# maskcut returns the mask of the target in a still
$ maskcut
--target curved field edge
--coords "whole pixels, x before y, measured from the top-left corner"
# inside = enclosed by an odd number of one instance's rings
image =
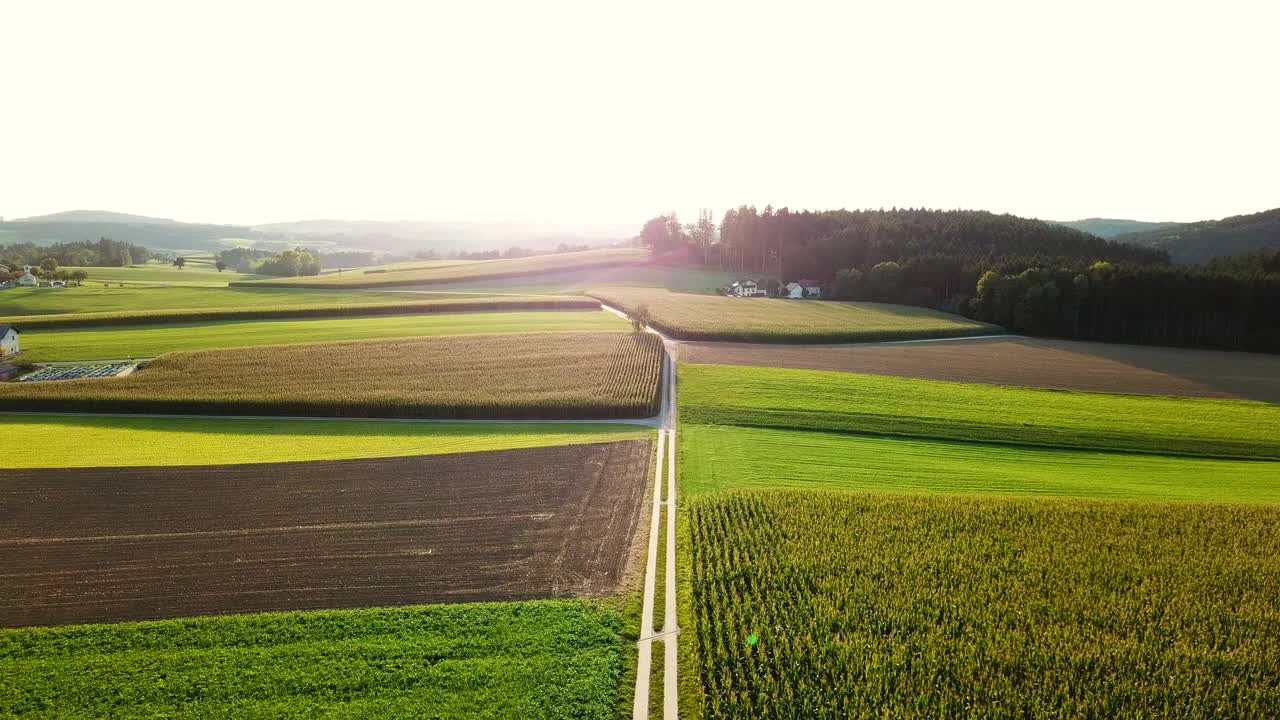
[[[699,681],[704,699],[686,706],[704,718],[778,718],[802,716],[815,718],[892,717],[922,712],[938,716],[1063,714],[1077,716],[1263,717],[1280,702],[1280,690],[1269,680],[1280,665],[1280,651],[1272,640],[1278,597],[1272,590],[1280,573],[1280,508],[1258,505],[1194,505],[1068,500],[877,495],[846,492],[775,490],[711,494],[690,500],[693,624],[684,636],[697,652],[684,670]]]
[[[441,605],[380,609],[270,613],[129,623],[1,630],[0,639],[0,715],[49,717],[262,716],[298,718],[335,714],[346,716],[504,717],[612,719],[618,716],[619,688],[628,667],[625,601],[611,599]]]
[[[535,310],[595,310],[600,308],[600,302],[585,298],[545,298],[496,297],[484,299],[451,299],[409,302],[360,304],[292,305],[187,309],[169,309],[15,316],[4,320],[25,330],[124,325],[232,320],[322,318],[341,317],[368,317],[438,313]]]
[[[184,352],[165,355],[129,377],[0,385],[0,410],[15,411],[395,418],[480,419],[604,419],[652,417],[657,412],[660,369],[665,353],[661,341],[650,333],[558,332],[411,338]]]
[[[1280,405],[1251,401],[1121,395],[987,385],[827,371],[679,364],[681,418],[694,423],[804,429],[1019,445],[1227,457],[1280,458]]]
[[[83,416],[0,416],[0,436],[21,449],[6,460],[6,468],[184,466],[333,460],[447,454],[627,440],[652,436],[652,429],[626,425],[590,424],[444,423],[384,422],[363,420],[101,417]]]
[[[607,288],[587,290],[587,295],[630,314],[642,306],[649,309],[651,327],[677,340],[702,341],[813,344],[876,342],[973,337],[1003,333],[1003,328],[934,310],[889,304],[730,297],[676,293],[660,289]]]
[[[381,270],[374,268],[336,278],[330,275],[279,280],[230,282],[229,287],[263,287],[331,289],[397,287],[451,283],[462,281],[476,281],[520,278],[570,270],[587,270],[647,264],[649,253],[645,250],[619,249],[604,249],[512,259],[503,259],[437,267]]]
[[[156,357],[165,353],[211,349],[257,347],[286,344],[326,343],[340,337],[345,340],[538,332],[624,331],[629,329],[627,323],[613,314],[593,310],[505,310],[501,312],[433,313],[392,316],[253,320],[229,320],[189,323],[108,326],[93,328],[55,329],[25,333],[19,363],[65,362],[107,359]]]

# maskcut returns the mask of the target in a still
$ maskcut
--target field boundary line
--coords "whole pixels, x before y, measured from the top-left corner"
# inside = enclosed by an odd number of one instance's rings
[[[648,720],[652,660],[653,623],[655,610],[657,555],[661,514],[662,479],[665,445],[665,433],[659,428],[657,451],[654,474],[653,497],[647,551],[640,632],[640,638],[637,642],[638,651],[636,685],[633,701],[632,720]]]
[[[602,424],[619,425],[633,425],[642,427],[657,428],[661,422],[658,416],[631,419],[619,418],[587,419],[485,419],[401,418],[311,416],[230,415],[216,414],[169,414],[123,413],[60,412],[38,411],[0,411],[0,416],[31,417],[75,417],[98,418],[170,419],[236,420],[355,422],[449,424],[580,425]]]

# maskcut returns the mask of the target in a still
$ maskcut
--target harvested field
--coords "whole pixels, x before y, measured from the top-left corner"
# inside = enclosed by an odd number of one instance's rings
[[[25,411],[267,415],[497,419],[615,418],[646,417],[656,414],[660,368],[664,352],[660,340],[650,333],[571,333],[567,332],[398,339],[203,351],[165,355],[127,378],[0,385],[0,409]]]
[[[889,345],[825,345],[798,347],[757,343],[688,343],[680,345],[679,360],[691,363],[844,371],[954,381],[1114,393],[1246,399],[1280,403],[1280,356],[1239,352],[1228,352],[1011,337]]]
[[[10,471],[0,477],[0,501],[8,518],[0,529],[0,564],[7,576],[0,586],[0,625],[8,627],[146,619],[240,612],[604,595],[615,591],[622,579],[646,484],[652,442],[635,441],[423,457],[234,466]]]
[[[865,302],[843,302],[731,297],[670,292],[663,289],[639,288],[607,288],[587,292],[608,305],[630,312],[641,306],[648,306],[652,327],[676,339],[694,341],[726,341],[805,344],[811,343],[860,342],[977,336],[1004,332],[1000,328],[956,315],[919,307]]]
[[[336,275],[310,276],[230,283],[234,287],[330,288],[334,289],[392,287],[457,282],[461,281],[518,278],[546,273],[645,264],[651,255],[648,250],[636,248],[606,248],[586,251],[440,265],[413,263],[378,267]]]

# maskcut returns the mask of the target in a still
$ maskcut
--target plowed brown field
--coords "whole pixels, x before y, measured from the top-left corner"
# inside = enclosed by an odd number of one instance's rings
[[[621,581],[640,513],[651,449],[648,439],[620,442],[421,457],[225,466],[10,471],[0,476],[0,505],[7,519],[0,527],[0,627],[146,619],[253,611],[602,595],[614,591]]]
[[[1280,356],[1249,353],[1196,350],[1012,337],[1008,338],[891,344],[793,346],[737,343],[682,343],[679,352],[680,362],[841,371],[977,383],[1114,393],[1248,399],[1280,403]]]

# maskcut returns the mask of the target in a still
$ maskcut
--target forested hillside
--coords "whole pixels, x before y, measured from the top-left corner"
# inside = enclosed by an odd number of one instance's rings
[[[1174,262],[1182,264],[1203,263],[1214,258],[1241,254],[1259,250],[1280,250],[1280,208],[1258,213],[1229,217],[1219,220],[1177,224],[1167,227],[1115,236],[1115,241],[1167,251]]]
[[[1169,222],[1150,222],[1124,219],[1104,218],[1088,218],[1080,220],[1060,222],[1054,223],[1104,238],[1109,239],[1121,234],[1152,231],[1169,228],[1180,224]]]
[[[672,216],[657,217],[645,224],[640,237],[660,257],[676,257],[783,282],[805,278],[826,286],[826,297],[841,300],[866,300],[933,307],[991,322],[1021,333],[1124,342],[1280,352],[1280,281],[1275,256],[1260,254],[1204,267],[1172,267],[1165,249],[1107,240],[1054,223],[977,211],[908,210],[799,212],[741,207],[726,213],[717,231],[706,214],[697,223],[683,226]]]
[[[215,241],[223,238],[246,237],[248,228],[236,226],[182,223],[173,220],[99,211],[72,211],[57,214],[4,222],[0,222],[0,245],[28,243],[40,245],[92,242],[104,237],[139,246],[168,249],[207,249],[220,247]]]

